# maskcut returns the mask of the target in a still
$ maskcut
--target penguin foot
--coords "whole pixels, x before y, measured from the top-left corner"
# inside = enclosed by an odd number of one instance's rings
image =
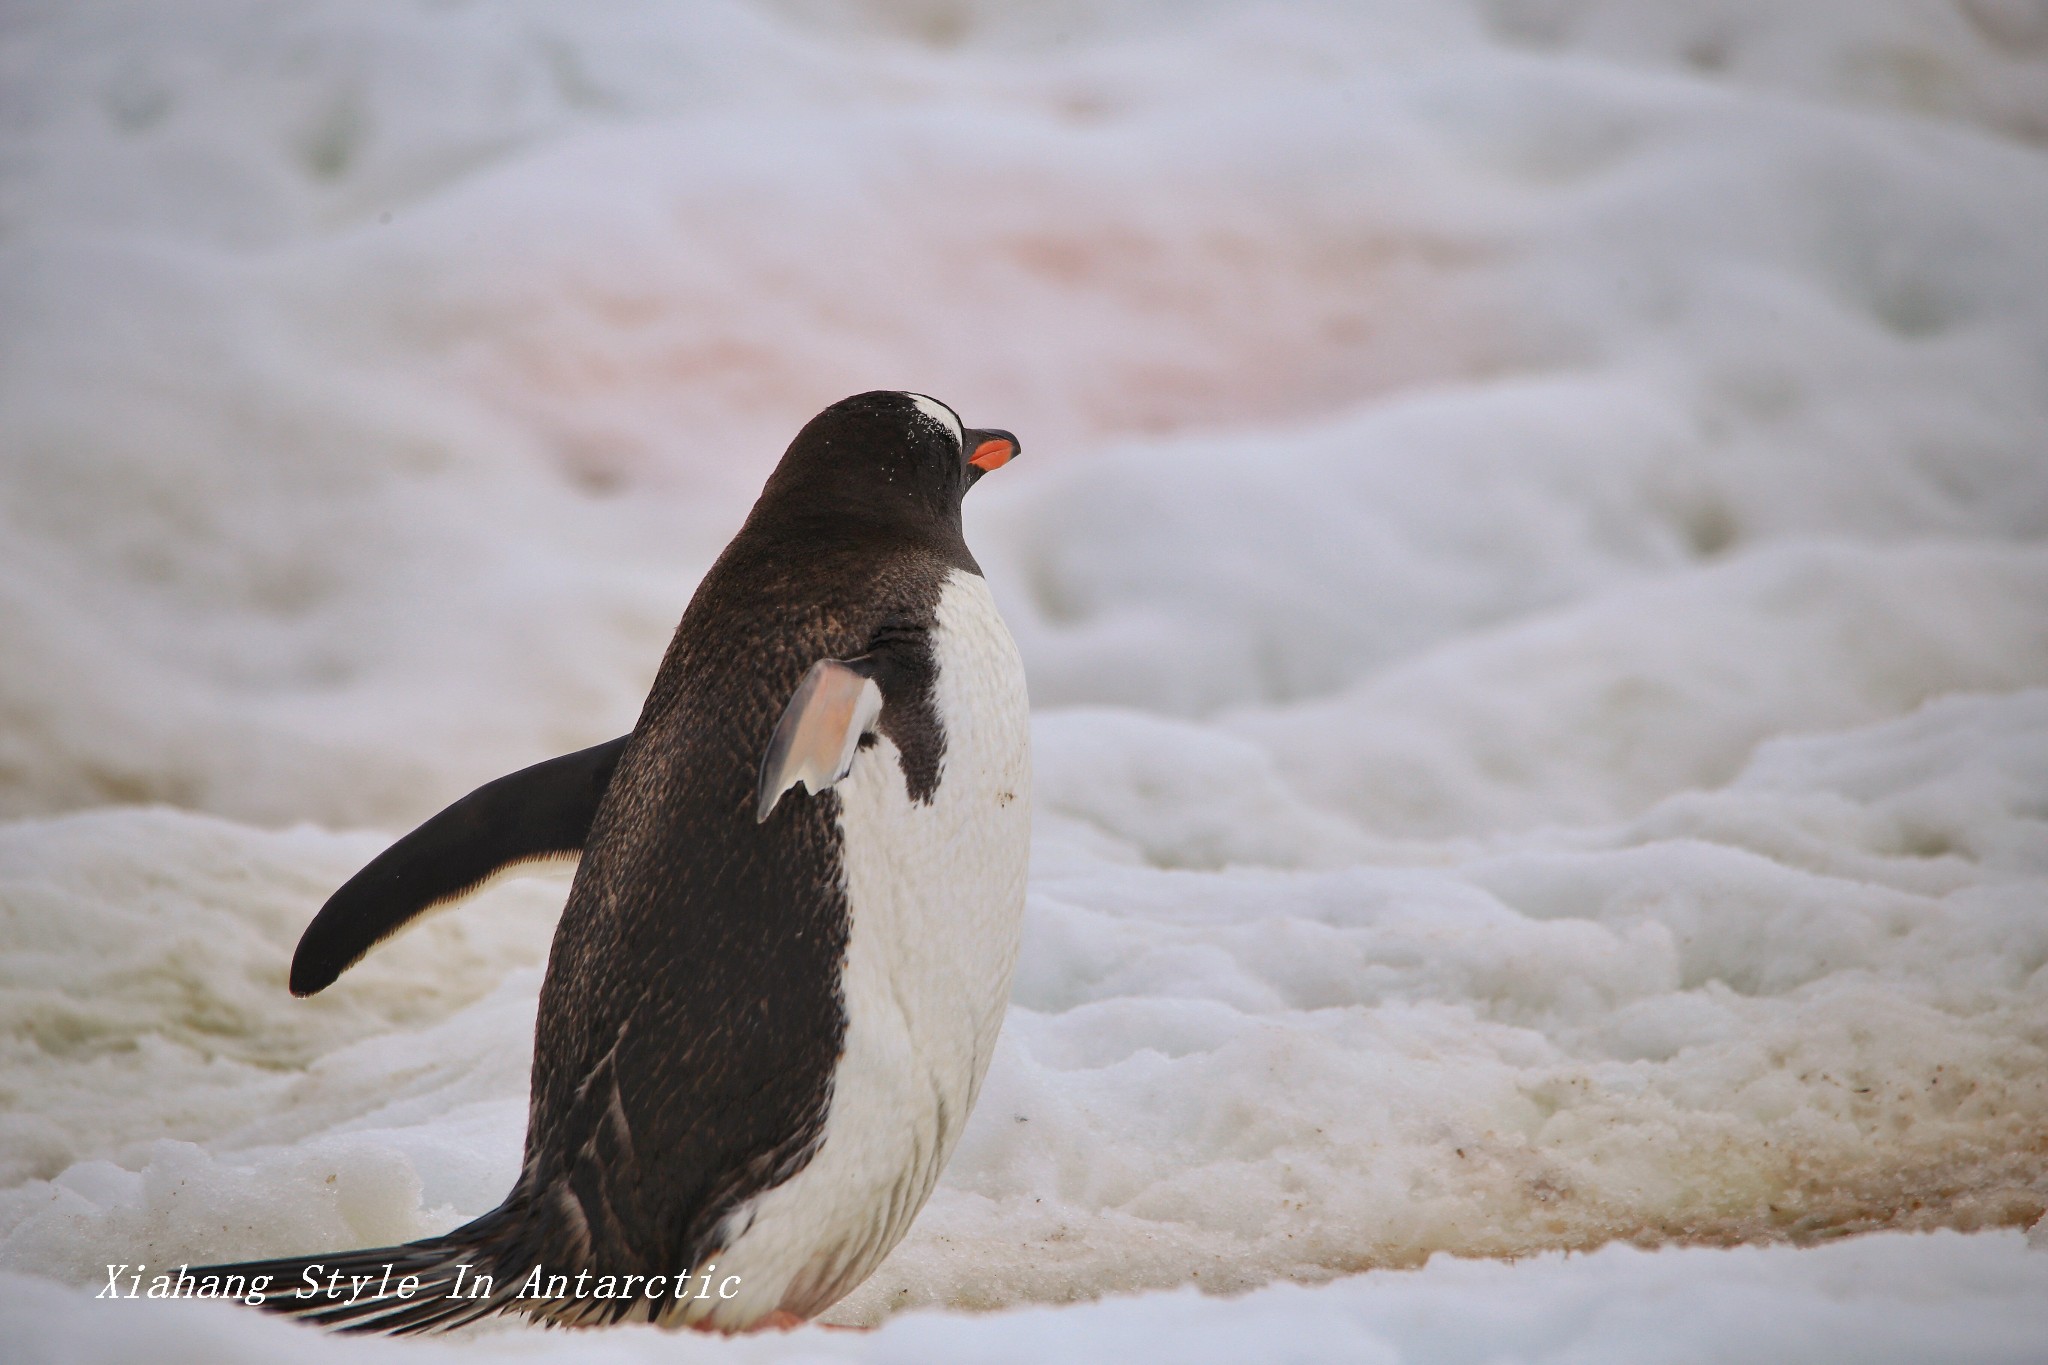
[[[778,1309],[759,1320],[746,1330],[750,1332],[780,1331],[785,1332],[808,1326],[814,1326],[826,1331],[839,1332],[864,1333],[876,1330],[872,1326],[856,1324],[845,1324],[814,1321],[784,1310]]]

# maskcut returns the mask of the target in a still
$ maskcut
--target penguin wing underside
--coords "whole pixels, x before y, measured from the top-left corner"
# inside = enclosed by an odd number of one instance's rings
[[[847,776],[862,739],[874,725],[883,708],[883,693],[873,676],[869,659],[819,661],[806,673],[784,711],[763,757],[757,801],[757,823],[765,822],[786,792],[801,782],[812,796],[823,792]]]
[[[377,944],[426,911],[467,894],[498,873],[520,863],[580,854],[629,735],[609,742],[537,764],[490,782],[449,806],[384,851],[331,896],[302,935],[291,966],[290,990],[304,997],[324,989]]]

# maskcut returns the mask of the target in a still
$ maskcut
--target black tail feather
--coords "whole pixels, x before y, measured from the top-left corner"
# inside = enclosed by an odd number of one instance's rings
[[[270,1277],[260,1308],[339,1331],[401,1334],[452,1329],[499,1310],[518,1295],[519,1285],[492,1274],[494,1268],[472,1243],[441,1237],[398,1246],[190,1268],[187,1273],[202,1282],[208,1277],[242,1276],[247,1283]],[[491,1277],[482,1295],[480,1274]]]
[[[587,1243],[570,1255],[547,1253],[559,1240],[545,1219],[538,1219],[524,1178],[500,1207],[446,1234],[396,1246],[191,1268],[185,1273],[195,1278],[239,1276],[244,1286],[268,1276],[260,1304],[248,1293],[231,1295],[264,1310],[343,1332],[402,1334],[451,1330],[498,1312],[517,1312],[550,1325],[591,1326],[630,1321],[658,1321],[681,1293],[582,1297],[581,1283],[593,1273],[581,1270],[577,1289],[565,1295],[556,1285],[592,1259]],[[542,1276],[548,1292],[533,1286]]]

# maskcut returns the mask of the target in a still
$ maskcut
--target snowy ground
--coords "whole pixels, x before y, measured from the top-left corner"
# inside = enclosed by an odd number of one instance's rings
[[[884,1330],[732,1342],[483,1329],[424,1350],[463,1358],[1364,1360],[2039,1359],[2048,1263],[2020,1232],[2048,1208],[2048,17],[2041,0],[1481,0],[1433,5],[784,0],[547,4],[15,1],[0,12],[0,1078],[0,1332],[39,1359],[275,1358],[304,1334],[226,1306],[93,1303],[104,1268],[380,1244],[444,1229],[495,1204],[516,1167],[534,994],[562,882],[510,882],[392,944],[310,1003],[284,993],[289,947],[322,898],[396,832],[486,778],[627,728],[680,606],[800,421],[863,387],[919,388],[1023,437],[1028,457],[974,491],[968,531],[1025,652],[1038,714],[1033,896],[1014,1009],[965,1144],[909,1242],[834,1317]],[[422,1347],[332,1341],[331,1359],[418,1356]]]

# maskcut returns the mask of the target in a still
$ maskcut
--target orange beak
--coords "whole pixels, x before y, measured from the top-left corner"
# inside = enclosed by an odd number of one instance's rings
[[[1016,444],[1013,439],[1004,437],[990,437],[977,445],[967,463],[984,472],[992,472],[1009,462],[1016,452]]]
[[[962,450],[965,455],[963,470],[966,486],[970,487],[987,473],[1002,467],[1021,454],[1021,446],[1014,434],[1005,429],[965,429],[962,434]]]

